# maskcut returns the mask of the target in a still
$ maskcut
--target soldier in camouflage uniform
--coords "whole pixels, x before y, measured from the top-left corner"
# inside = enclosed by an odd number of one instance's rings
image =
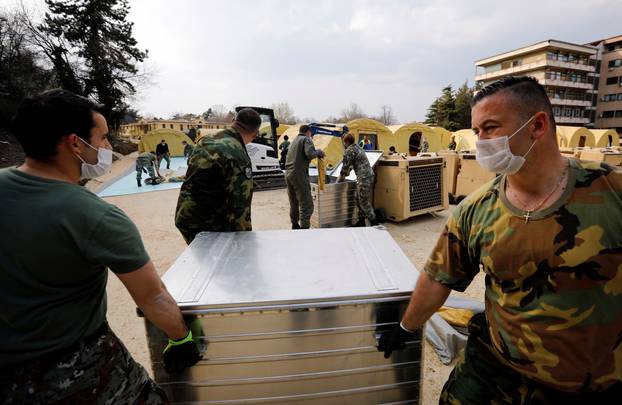
[[[187,173],[179,195],[174,223],[189,244],[199,232],[206,231],[222,232],[251,231],[251,207],[253,187],[251,162],[245,145],[251,142],[257,135],[262,120],[255,110],[248,108],[239,111],[231,127],[212,136],[207,135],[198,142],[190,158]]]
[[[148,180],[151,180],[152,184],[156,178],[156,174],[154,171],[154,166],[156,161],[156,157],[154,153],[150,152],[143,152],[137,157],[136,164],[136,176],[138,188],[142,186],[142,175],[143,171],[147,171],[149,176]],[[157,173],[157,174],[159,178],[159,173]]]
[[[369,162],[365,153],[354,141],[354,136],[348,133],[343,136],[343,140],[345,148],[342,164],[342,169],[338,181],[343,182],[353,168],[357,179],[357,201],[359,220],[354,226],[365,226],[365,218],[367,218],[372,226],[377,224],[373,207],[371,203],[371,195],[373,184],[374,175]]]
[[[382,335],[379,347],[388,357],[393,349],[401,348],[412,330],[421,326],[443,303],[451,289],[464,291],[481,268],[486,273],[485,316],[474,316],[469,325],[470,335],[464,354],[453,371],[441,394],[440,404],[506,404],[619,403],[622,392],[622,207],[622,170],[603,163],[567,159],[560,154],[556,140],[554,117],[546,92],[532,77],[508,77],[500,80],[481,90],[473,99],[472,122],[479,139],[477,146],[478,160],[484,168],[503,174],[467,197],[453,212],[421,275],[400,326]]]
[[[309,175],[309,165],[312,159],[324,157],[324,152],[319,149],[315,149],[312,139],[312,134],[309,125],[301,125],[298,136],[292,141],[287,154],[285,166],[285,177],[290,205],[290,218],[292,225],[292,229],[308,229],[310,226],[310,219],[314,209],[313,200],[311,194]]]

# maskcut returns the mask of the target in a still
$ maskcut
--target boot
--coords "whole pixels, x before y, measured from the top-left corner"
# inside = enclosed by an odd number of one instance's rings
[[[297,223],[292,223],[292,230],[296,230],[301,229],[301,228],[299,224],[300,223],[295,222]]]
[[[142,186],[142,183],[140,179],[137,179],[137,186],[140,187]]]
[[[365,227],[366,225],[365,219],[366,218],[362,217],[352,226],[355,227]]]

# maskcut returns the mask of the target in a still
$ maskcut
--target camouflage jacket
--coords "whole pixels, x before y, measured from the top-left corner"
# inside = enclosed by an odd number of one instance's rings
[[[184,182],[181,188],[176,210],[175,224],[189,244],[200,231],[251,231],[251,206],[253,186],[251,162],[240,134],[230,127],[212,136],[205,136],[196,145],[188,163],[188,168]]]
[[[622,169],[595,162],[580,162],[571,158],[568,185],[559,201],[549,208],[534,213],[529,222],[525,222],[522,212],[509,203],[503,191],[505,178],[499,177],[470,195],[455,209],[424,268],[433,279],[455,290],[464,291],[481,267],[486,274],[486,317],[496,356],[521,374],[554,388],[566,391],[599,391],[622,379]]]
[[[315,148],[312,139],[300,133],[292,142],[287,153],[285,168],[289,174],[296,173],[308,177],[309,165],[312,160],[318,157],[319,153]]]
[[[137,162],[139,162],[144,165],[148,165],[152,162],[156,162],[156,155],[150,152],[144,152],[140,154],[139,154],[137,158]]]
[[[347,177],[352,169],[354,170],[358,181],[370,181],[373,177],[373,172],[364,150],[356,144],[352,144],[347,147],[344,153],[342,170],[341,171],[340,176]]]

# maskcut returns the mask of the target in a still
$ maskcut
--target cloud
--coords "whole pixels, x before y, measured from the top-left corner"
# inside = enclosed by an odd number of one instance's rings
[[[338,114],[351,102],[358,102],[367,113],[377,114],[383,104],[390,104],[401,121],[422,120],[429,105],[447,84],[458,86],[466,80],[471,82],[475,72],[475,60],[551,38],[581,43],[620,34],[619,13],[622,8],[622,0],[510,1],[472,0],[468,2],[443,0],[387,0],[383,1],[361,0],[342,1],[320,0],[240,0],[233,2],[189,0],[174,2],[163,0],[131,0],[130,19],[135,22],[134,33],[140,47],[149,49],[149,65],[157,71],[153,86],[137,97],[140,110],[164,116],[176,111],[200,112],[217,103],[229,106],[236,103],[265,105],[288,100],[298,116],[312,116],[319,119]],[[0,0],[1,5],[12,0]]]

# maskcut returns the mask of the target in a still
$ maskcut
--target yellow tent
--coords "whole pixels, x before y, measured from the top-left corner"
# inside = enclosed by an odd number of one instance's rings
[[[328,169],[336,167],[343,159],[344,150],[342,141],[340,137],[329,135],[322,135],[318,134],[313,137],[313,142],[316,149],[322,149],[326,155],[324,159],[327,170]],[[311,162],[311,166],[315,166],[315,160]]]
[[[441,136],[441,140],[442,146],[440,150],[448,149],[448,145],[449,145],[452,134],[450,131],[442,127],[432,126],[431,128]]]
[[[417,138],[422,144],[421,136],[427,139],[429,146],[428,152],[436,152],[443,148],[442,145],[442,138],[440,134],[427,125],[418,123],[408,123],[410,124],[394,125],[387,127],[393,132],[393,139],[388,143],[393,143],[385,147],[381,142],[381,149],[388,151],[389,146],[395,146],[397,152],[409,154],[409,145],[415,143]]]
[[[268,136],[268,135],[270,131],[270,124],[269,122],[265,122],[261,124],[259,131],[260,136],[264,134],[266,134],[263,136]],[[291,126],[286,124],[285,124],[281,124],[277,127],[276,131],[277,139]]]
[[[350,121],[346,125],[350,132],[354,137],[357,143],[364,138],[364,135],[368,135],[374,149],[379,150],[383,150],[387,154],[394,138],[391,130],[381,123],[375,120],[365,118],[361,118]]]
[[[473,130],[469,129],[462,129],[452,133],[455,138],[455,141],[457,145],[456,148],[457,151],[465,150],[476,151],[476,142],[478,139]]]
[[[155,152],[157,144],[164,140],[168,145],[171,156],[183,156],[183,151],[184,147],[181,141],[185,141],[189,144],[193,145],[195,144],[184,132],[171,129],[155,129],[142,136],[138,148],[139,152]]]
[[[559,146],[572,148],[577,147],[594,147],[595,143],[594,135],[587,129],[583,127],[561,126],[557,125],[556,129]]]
[[[615,147],[620,146],[620,138],[618,134],[615,130],[611,129],[591,129],[590,131],[594,135],[595,141],[595,148],[604,148],[609,146],[613,146]]]
[[[277,144],[279,148],[282,143],[283,143],[284,139],[284,135],[288,135],[290,143],[292,142],[294,138],[298,135],[299,129],[302,124],[296,124],[294,125],[290,125],[282,134],[278,136],[278,139]],[[278,150],[279,158],[279,160],[281,156],[281,152],[280,148]]]

